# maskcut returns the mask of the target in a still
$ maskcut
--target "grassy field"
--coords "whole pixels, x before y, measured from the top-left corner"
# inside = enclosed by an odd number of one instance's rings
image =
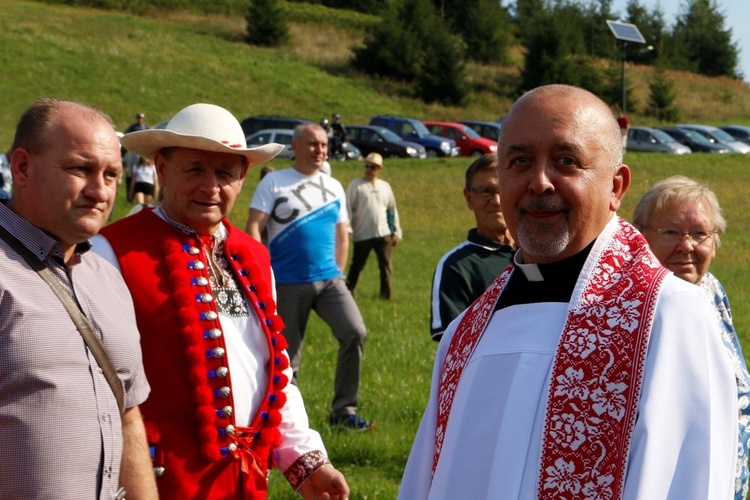
[[[243,20],[183,13],[146,17],[22,1],[0,0],[0,63],[3,69],[0,92],[0,149],[9,144],[18,115],[40,94],[81,100],[98,105],[112,115],[119,129],[125,129],[137,111],[144,111],[150,124],[157,124],[188,104],[203,101],[223,105],[240,118],[260,112],[316,118],[340,111],[346,123],[364,122],[377,113],[401,113],[420,117],[495,119],[506,111],[511,99],[494,94],[491,89],[511,87],[516,68],[470,67],[478,92],[465,109],[430,106],[404,96],[409,89],[394,82],[368,79],[352,73],[345,64],[350,45],[361,41],[362,20],[346,31],[344,22],[328,26],[318,11],[294,16],[292,45],[284,49],[257,49],[241,43]],[[313,425],[321,431],[334,463],[346,473],[356,499],[394,499],[411,442],[426,402],[435,347],[428,334],[430,283],[435,264],[443,253],[463,240],[473,219],[461,196],[466,159],[386,162],[384,177],[394,187],[406,238],[395,250],[394,293],[392,302],[378,300],[376,263],[373,256],[363,275],[358,301],[369,330],[363,374],[361,413],[379,424],[373,432],[357,435],[329,431],[325,424],[332,392],[336,344],[326,327],[314,317],[309,326],[300,381]],[[747,278],[750,255],[750,215],[747,201],[750,160],[739,156],[694,156],[678,157],[628,153],[626,160],[633,170],[633,184],[620,214],[629,219],[637,200],[655,181],[678,172],[709,183],[717,191],[730,225],[712,270],[724,282],[734,307],[735,323],[747,353],[750,348]],[[689,121],[750,123],[750,92],[743,83],[678,74],[679,101]],[[248,205],[257,181],[257,172],[251,171],[230,220],[244,228]],[[361,164],[333,163],[334,174],[345,186],[362,172]],[[273,474],[271,499],[295,498],[278,474]],[[645,93],[648,69],[629,68],[640,100]],[[121,217],[129,209],[120,196],[115,217]],[[290,164],[279,159],[273,163],[279,169]],[[632,124],[646,123],[636,115]]]

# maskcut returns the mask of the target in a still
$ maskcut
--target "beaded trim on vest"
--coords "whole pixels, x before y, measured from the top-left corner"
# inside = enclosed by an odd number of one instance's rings
[[[648,344],[659,290],[667,272],[651,253],[643,237],[624,220],[618,219],[615,233],[605,244],[585,282],[580,295],[572,298],[567,319],[557,346],[547,400],[537,498],[617,499],[622,497],[631,438],[635,424]],[[437,466],[453,399],[462,373],[491,317],[500,294],[507,283],[510,273],[507,269],[465,314],[452,340],[440,380],[433,475]]]
[[[267,287],[254,285],[254,280],[261,275],[251,253],[241,245],[230,246],[229,238],[226,243],[226,250],[233,273],[249,304],[257,314],[269,344],[271,359],[269,370],[269,385],[265,390],[266,397],[249,427],[235,426],[230,374],[225,359],[226,348],[214,297],[208,279],[208,269],[205,263],[205,249],[194,236],[185,234],[179,239],[169,238],[161,245],[186,349],[186,356],[191,366],[190,377],[195,405],[195,417],[199,425],[198,439],[200,443],[201,456],[208,462],[215,462],[228,455],[243,461],[242,470],[258,479],[259,474],[264,481],[271,450],[281,442],[278,427],[281,421],[280,408],[287,402],[283,390],[289,381],[282,372],[290,365],[285,352],[286,340],[280,333],[283,328],[281,318],[277,315],[274,301],[265,291]]]

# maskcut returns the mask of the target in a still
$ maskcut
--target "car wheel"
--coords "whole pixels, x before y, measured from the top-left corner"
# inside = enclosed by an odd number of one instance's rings
[[[479,157],[483,155],[482,151],[480,150],[473,150],[470,156],[475,157]]]

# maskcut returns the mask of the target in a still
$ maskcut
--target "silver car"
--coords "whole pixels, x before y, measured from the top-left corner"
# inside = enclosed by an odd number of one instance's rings
[[[631,127],[629,133],[627,143],[627,151],[640,152],[660,152],[672,154],[687,154],[692,152],[690,148],[678,142],[668,134],[658,129],[646,127]]]
[[[744,143],[738,140],[726,132],[716,127],[704,125],[690,124],[677,124],[678,127],[696,131],[702,135],[711,142],[726,145],[734,152],[746,154],[750,153],[750,145]]]
[[[264,145],[270,143],[278,143],[284,145],[284,149],[278,154],[278,157],[294,159],[294,152],[291,147],[292,140],[294,131],[289,129],[265,129],[257,132],[246,137],[247,146],[253,146]]]

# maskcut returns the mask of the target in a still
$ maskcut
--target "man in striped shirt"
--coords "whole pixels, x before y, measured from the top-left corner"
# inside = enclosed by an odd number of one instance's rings
[[[23,114],[17,128],[11,156],[14,188],[11,201],[0,205],[0,226],[5,233],[0,241],[0,498],[111,499],[123,497],[122,486],[130,498],[156,499],[157,495],[139,405],[145,401],[150,391],[144,372],[132,300],[123,280],[111,265],[90,251],[89,240],[106,222],[115,200],[117,181],[122,170],[119,143],[110,119],[97,109],[83,104],[41,98]],[[16,240],[45,265],[86,316],[115,366],[124,394],[124,410],[121,415],[113,391],[61,301],[9,243]]]

